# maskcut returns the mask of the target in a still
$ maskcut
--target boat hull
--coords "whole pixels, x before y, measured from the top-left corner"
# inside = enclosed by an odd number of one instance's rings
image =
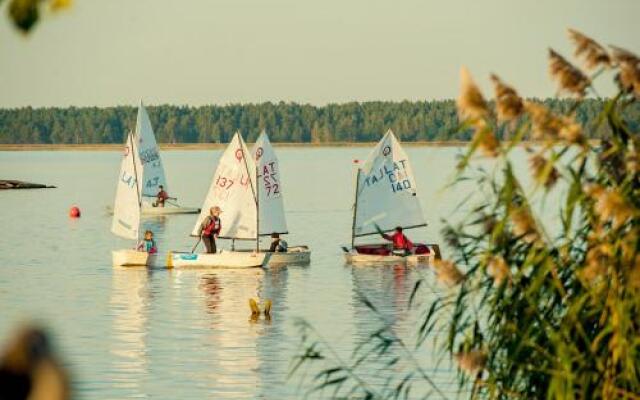
[[[287,252],[278,252],[268,253],[271,255],[267,265],[269,266],[290,265],[301,265],[310,263],[310,256],[311,252],[307,246],[292,246],[294,247],[289,247]]]
[[[413,254],[405,256],[390,254],[363,254],[354,249],[344,253],[345,262],[349,264],[358,265],[383,265],[394,264],[417,265],[432,265],[436,259],[440,259],[440,253],[439,246],[434,244],[435,245],[424,245],[429,249],[429,253],[425,254]]]
[[[265,253],[270,255],[269,259],[266,265],[269,266],[298,265],[310,264],[310,256],[311,252],[307,246],[290,246],[287,252],[270,252],[267,250],[261,250],[261,253]]]
[[[355,265],[365,265],[369,264],[374,265],[399,264],[416,265],[431,265],[435,259],[435,255],[421,255],[399,256],[392,255],[388,256],[384,256],[363,254],[360,254],[353,252],[343,254],[347,263]]]
[[[171,206],[161,207],[143,206],[141,209],[141,215],[152,216],[172,215],[181,214],[197,214],[201,211],[199,208],[187,207],[177,207]]]
[[[112,265],[115,267],[126,267],[153,266],[157,257],[156,255],[152,255],[146,252],[139,251],[131,249],[123,249],[121,250],[116,250],[112,251]]]
[[[167,268],[221,268],[238,269],[264,267],[270,259],[270,253],[241,252],[241,251],[223,251],[214,254],[198,253],[176,252],[169,252],[167,256]]]

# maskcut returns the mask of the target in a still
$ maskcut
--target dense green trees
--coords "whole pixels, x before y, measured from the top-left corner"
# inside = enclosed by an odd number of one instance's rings
[[[469,140],[470,132],[459,132],[454,100],[436,101],[371,102],[359,103],[331,104],[321,107],[291,103],[272,103],[193,107],[164,105],[147,108],[159,141],[168,143],[227,142],[235,131],[240,130],[248,141],[254,141],[261,130],[265,128],[274,142],[324,143],[329,142],[358,142],[377,141],[388,128],[393,129],[403,141],[426,141]],[[105,108],[88,107],[84,108],[25,108],[0,110],[0,143],[120,143],[128,129],[134,129],[136,108],[122,106]],[[582,102],[577,109],[577,119],[585,126],[595,126],[598,112],[602,108],[602,100],[594,99]],[[564,112],[573,107],[573,100],[546,99],[543,103],[555,110]],[[634,129],[640,120],[640,106],[634,104],[625,111],[625,117]],[[599,134],[595,128],[588,133],[593,137]]]

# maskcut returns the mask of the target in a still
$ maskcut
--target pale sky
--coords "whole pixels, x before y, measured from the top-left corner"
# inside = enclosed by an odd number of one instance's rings
[[[91,106],[134,105],[140,97],[148,104],[191,105],[291,101],[321,105],[331,102],[382,100],[430,100],[456,97],[460,65],[466,65],[483,88],[490,89],[488,73],[495,72],[526,96],[547,97],[556,93],[547,73],[547,47],[552,47],[569,57],[572,51],[565,28],[574,27],[604,44],[616,44],[640,54],[640,0],[313,0],[76,0],[71,10],[55,15],[46,15],[32,34],[25,38],[11,27],[6,14],[6,0],[0,10],[0,107],[33,106]],[[601,95],[611,94],[609,85],[599,88]]]

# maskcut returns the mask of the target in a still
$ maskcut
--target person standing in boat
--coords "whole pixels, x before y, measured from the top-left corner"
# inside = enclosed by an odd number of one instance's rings
[[[148,229],[145,233],[143,240],[138,244],[137,249],[138,251],[142,251],[146,252],[150,254],[156,254],[157,252],[157,248],[155,240],[153,238],[153,232],[149,230]]]
[[[288,248],[288,244],[285,240],[280,238],[278,233],[273,233],[271,234],[272,242],[269,251],[272,252],[287,252]]]
[[[403,233],[402,227],[396,227],[393,235],[388,235],[381,232],[381,236],[385,239],[391,241],[393,244],[394,253],[401,253],[406,256],[412,253],[414,246],[412,242]]]
[[[156,196],[156,202],[152,203],[154,207],[164,207],[165,205],[165,201],[170,198],[168,194],[164,189],[163,185],[159,185],[159,191]]]
[[[217,253],[216,240],[221,230],[221,220],[219,216],[221,212],[221,207],[215,206],[210,208],[210,215],[205,218],[202,222],[199,228],[199,235],[204,243],[206,248],[207,253]]]

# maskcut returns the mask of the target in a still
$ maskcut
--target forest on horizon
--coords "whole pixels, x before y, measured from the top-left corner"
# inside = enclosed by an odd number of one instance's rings
[[[357,102],[320,106],[282,102],[278,103],[211,105],[197,107],[168,105],[151,106],[147,108],[157,140],[162,143],[226,143],[236,131],[240,131],[248,142],[254,142],[261,130],[266,129],[272,141],[297,143],[374,142],[388,129],[392,129],[402,141],[463,141],[471,139],[471,131],[460,131],[454,100],[390,102],[385,101]],[[90,107],[0,109],[0,144],[76,144],[121,143],[127,131],[135,129],[136,106],[117,106],[104,108]],[[606,99],[586,99],[579,103],[575,112],[576,119],[587,128],[587,136],[593,138],[602,134],[604,127],[599,118]],[[557,112],[566,112],[577,106],[574,99],[546,99],[538,100]],[[624,110],[623,116],[636,133],[640,125],[640,106],[636,102]]]

